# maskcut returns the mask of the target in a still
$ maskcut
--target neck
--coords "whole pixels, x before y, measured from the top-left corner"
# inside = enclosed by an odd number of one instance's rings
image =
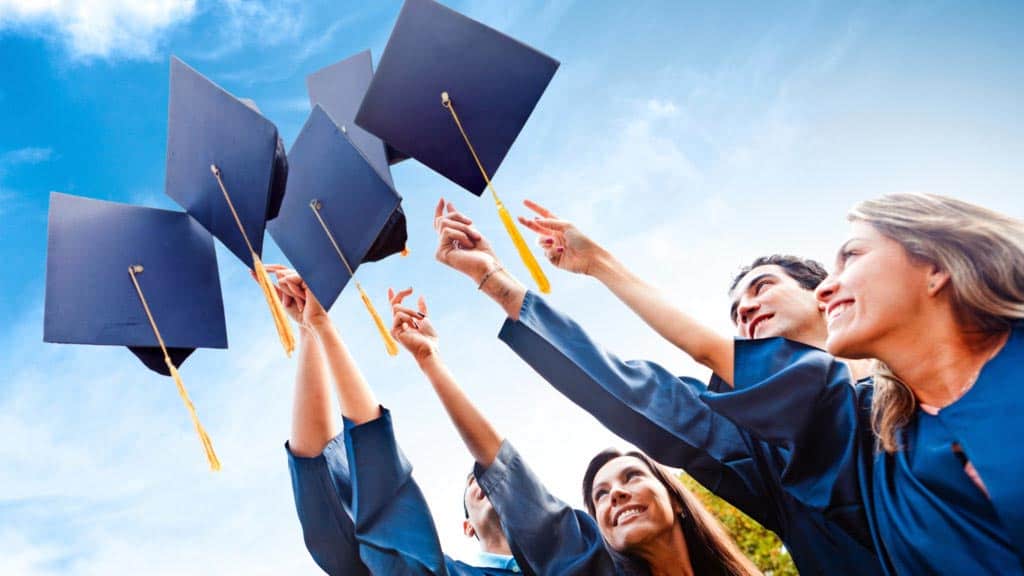
[[[948,321],[920,327],[896,345],[879,345],[880,350],[899,350],[899,354],[880,358],[898,378],[910,388],[919,402],[940,408],[947,406],[960,398],[973,385],[983,366],[1003,347],[1010,332],[987,333],[962,330],[955,322]]]
[[[673,528],[665,533],[644,544],[642,548],[633,553],[647,563],[651,576],[694,576],[693,568],[690,560],[685,538],[681,526],[678,521]]]
[[[511,556],[512,554],[507,540],[502,532],[499,529],[497,534],[490,534],[486,535],[480,534],[480,546],[482,550],[487,553],[500,555]]]

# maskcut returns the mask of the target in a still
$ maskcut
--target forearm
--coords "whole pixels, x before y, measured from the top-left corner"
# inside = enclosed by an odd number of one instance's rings
[[[445,364],[436,353],[419,362],[420,367],[430,382],[462,439],[475,461],[484,466],[489,466],[495,460],[502,443],[502,438],[486,418],[471,401],[458,384]]]
[[[480,289],[503,309],[508,317],[516,321],[526,293],[526,287],[506,270],[500,270],[487,277]],[[475,279],[479,285],[481,279]]]
[[[640,279],[609,253],[603,251],[590,273],[664,338],[688,354],[697,362],[708,367],[724,381],[731,385],[733,370],[733,343],[731,339],[723,336],[701,323],[672,304],[659,290]]]
[[[328,320],[315,326],[316,333],[320,340],[327,365],[334,380],[343,415],[358,425],[379,417],[381,413],[379,404],[373,392],[367,383],[333,323]]]
[[[294,455],[304,457],[315,457],[340,430],[332,406],[330,387],[322,351],[315,335],[308,328],[301,328],[293,406],[292,427],[289,447]]]

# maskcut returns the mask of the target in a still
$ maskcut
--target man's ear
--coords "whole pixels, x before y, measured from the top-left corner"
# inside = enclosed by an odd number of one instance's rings
[[[468,519],[463,520],[463,530],[465,537],[476,538],[478,537],[474,528]]]

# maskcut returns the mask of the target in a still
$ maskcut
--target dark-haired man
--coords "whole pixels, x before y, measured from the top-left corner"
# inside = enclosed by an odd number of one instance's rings
[[[821,513],[793,499],[782,487],[781,478],[789,456],[785,451],[760,440],[709,408],[702,396],[743,386],[733,349],[746,339],[782,336],[816,347],[824,346],[827,325],[812,291],[827,275],[819,263],[790,256],[770,256],[757,259],[735,278],[730,288],[732,316],[741,340],[734,341],[700,324],[627,269],[607,251],[567,223],[536,204],[526,203],[542,218],[519,221],[541,236],[540,242],[552,264],[566,270],[595,277],[661,335],[715,372],[709,387],[691,378],[677,378],[655,363],[640,361],[624,362],[598,345],[571,319],[551,308],[545,301],[527,290],[501,266],[485,238],[471,225],[473,221],[441,202],[435,212],[435,224],[440,236],[437,259],[471,277],[509,315],[499,337],[559,391],[596,417],[603,425],[665,464],[682,467],[703,485],[780,536],[801,574],[882,574],[872,542],[857,540]]]

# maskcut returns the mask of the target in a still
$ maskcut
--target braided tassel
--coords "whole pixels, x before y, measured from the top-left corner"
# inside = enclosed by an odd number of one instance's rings
[[[185,388],[179,373],[168,356],[165,356],[165,362],[177,386],[178,391],[189,412],[194,425],[202,443],[211,469],[213,471],[221,471],[221,465],[213,447],[212,442],[200,421],[195,408]]]
[[[253,262],[257,278],[271,311],[278,334],[287,356],[290,357],[295,348],[295,340],[294,335],[280,299],[272,284],[261,260],[256,254],[252,253]]]
[[[375,324],[384,341],[388,354],[392,356],[397,356],[399,352],[397,344],[386,327],[382,319],[376,310],[367,294],[365,292],[360,284],[356,281],[356,286],[360,293],[361,299],[372,317]]]

